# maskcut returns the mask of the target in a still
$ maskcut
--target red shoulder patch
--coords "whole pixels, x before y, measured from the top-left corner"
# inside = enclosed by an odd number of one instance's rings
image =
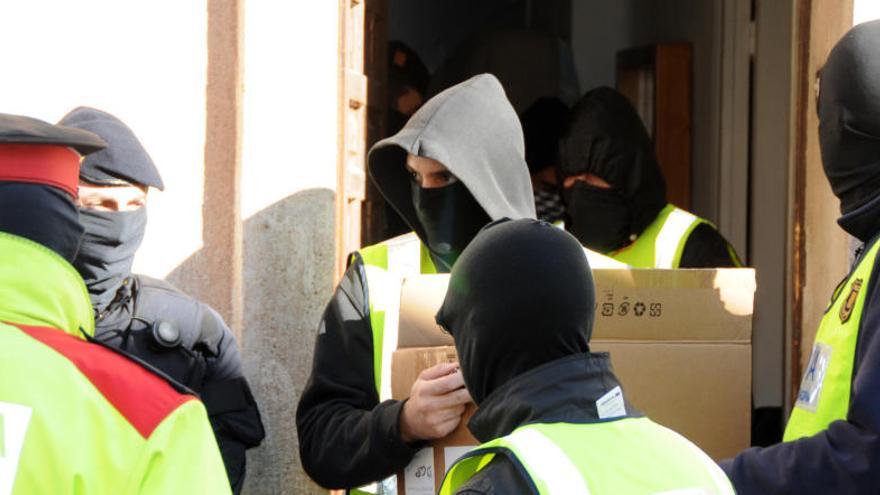
[[[110,350],[77,338],[56,329],[12,324],[36,340],[53,349],[73,363],[79,370],[144,438],[148,438],[159,424],[181,405],[195,397],[177,392],[167,382],[136,363]]]

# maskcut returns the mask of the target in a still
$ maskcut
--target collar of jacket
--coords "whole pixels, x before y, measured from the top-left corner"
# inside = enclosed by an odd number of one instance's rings
[[[612,372],[608,353],[591,353],[573,355],[550,362],[519,375],[491,393],[481,404],[467,426],[479,441],[484,442],[509,434],[519,427],[531,423],[587,423],[602,422],[610,420],[600,418],[596,405],[597,400],[621,384]],[[623,397],[627,415],[613,418],[634,417],[643,416]]]
[[[0,322],[12,324],[54,328],[82,339],[81,329],[91,336],[94,332],[93,311],[86,286],[75,268],[63,258],[49,248],[25,238],[0,231]]]

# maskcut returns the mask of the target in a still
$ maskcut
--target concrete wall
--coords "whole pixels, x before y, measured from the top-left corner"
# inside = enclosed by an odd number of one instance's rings
[[[86,0],[75,2],[37,0],[4,4],[0,9],[0,45],[17,48],[4,51],[4,75],[0,84],[0,110],[54,121],[79,104],[111,111],[130,125],[156,161],[168,189],[150,192],[147,237],[136,258],[135,271],[168,279],[215,306],[240,335],[246,372],[262,410],[268,437],[263,446],[249,455],[247,494],[324,493],[305,476],[299,462],[294,417],[298,396],[309,374],[315,329],[334,285],[334,218],[338,133],[339,18],[337,2],[244,2],[240,0],[158,1]]]
[[[316,329],[323,309],[332,292],[335,261],[334,220],[337,156],[337,82],[339,66],[338,2],[245,2],[244,141],[242,168],[242,192],[244,300],[244,344],[245,368],[262,408],[268,436],[263,446],[251,455],[247,489],[249,494],[323,493],[303,473],[299,460],[294,415],[298,398],[309,373]]]

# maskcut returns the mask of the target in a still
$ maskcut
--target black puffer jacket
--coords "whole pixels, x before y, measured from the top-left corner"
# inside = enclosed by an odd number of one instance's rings
[[[240,354],[233,334],[220,316],[206,304],[182,292],[167,282],[142,275],[134,275],[126,278],[113,303],[96,320],[95,339],[135,357],[198,394],[206,407],[234,493],[241,493],[246,473],[246,450],[260,445],[265,435],[260,412],[243,372]],[[180,333],[181,341],[179,345],[168,349],[158,346],[151,335],[150,326],[159,320],[171,323]]]

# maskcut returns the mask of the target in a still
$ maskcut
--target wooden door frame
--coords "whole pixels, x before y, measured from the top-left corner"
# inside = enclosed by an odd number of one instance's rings
[[[792,121],[793,134],[792,163],[790,174],[790,218],[792,223],[789,232],[789,319],[787,355],[787,395],[789,409],[799,389],[804,364],[813,341],[821,313],[834,286],[847,271],[849,238],[835,224],[839,204],[832,195],[823,171],[818,143],[818,118],[816,114],[816,76],[832,47],[852,26],[853,0],[795,0],[795,49],[793,91],[794,99]]]

